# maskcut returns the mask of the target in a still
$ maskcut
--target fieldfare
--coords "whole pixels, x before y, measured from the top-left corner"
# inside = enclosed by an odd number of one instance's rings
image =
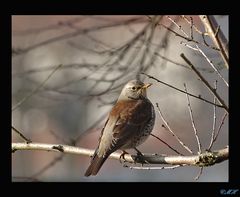
[[[112,153],[119,149],[122,150],[128,149],[135,148],[144,142],[150,134],[153,128],[155,120],[155,113],[154,108],[151,102],[147,97],[146,89],[153,84],[145,84],[138,80],[132,80],[127,83],[122,90],[117,102],[112,109],[106,122],[104,127],[101,132],[101,137],[100,135],[98,146],[92,158],[91,163],[85,173],[85,176],[96,175],[107,158]]]

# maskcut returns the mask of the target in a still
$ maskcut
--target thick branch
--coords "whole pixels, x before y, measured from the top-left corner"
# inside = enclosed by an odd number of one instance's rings
[[[135,155],[125,154],[124,157],[125,161],[131,163],[140,163],[144,162],[148,164],[159,164],[180,165],[203,166],[210,166],[224,161],[228,159],[229,152],[229,148],[227,147],[221,150],[217,150],[210,152],[205,152],[201,154],[197,155],[187,156],[173,156],[169,155],[169,156],[164,155],[152,154],[144,154],[143,158],[139,158],[139,156]],[[32,143],[12,143],[12,152],[19,150],[37,150],[50,151],[66,153],[82,155],[93,156],[94,150],[84,148],[58,144],[54,144]],[[113,152],[108,158],[120,160],[122,153]]]
[[[214,17],[214,16],[203,15],[199,15],[200,18],[205,27],[206,30],[208,34],[211,38],[215,44],[220,50],[220,53],[224,61],[227,68],[229,68],[229,59],[228,44],[227,40],[224,35],[217,23]]]

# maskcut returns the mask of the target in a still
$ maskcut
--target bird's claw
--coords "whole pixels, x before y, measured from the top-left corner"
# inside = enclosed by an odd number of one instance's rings
[[[125,161],[125,156],[124,158],[125,154],[130,154],[128,152],[124,151],[122,151],[122,153],[119,158],[120,163],[124,163]]]
[[[144,158],[144,156],[139,150],[135,148],[135,149],[137,153],[137,157],[135,158],[135,162],[141,163],[141,165],[142,167],[144,163],[148,163]]]

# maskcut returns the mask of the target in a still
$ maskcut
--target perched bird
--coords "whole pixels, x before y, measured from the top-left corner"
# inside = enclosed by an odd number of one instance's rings
[[[146,89],[153,84],[145,84],[138,80],[131,80],[126,84],[122,90],[120,95],[116,103],[112,109],[106,122],[104,127],[101,132],[101,137],[100,135],[98,146],[92,158],[91,163],[85,173],[85,176],[96,175],[107,158],[112,153],[119,149],[124,151],[126,149],[136,148],[136,147],[144,142],[150,134],[153,128],[155,120],[155,113],[153,105],[147,97]]]

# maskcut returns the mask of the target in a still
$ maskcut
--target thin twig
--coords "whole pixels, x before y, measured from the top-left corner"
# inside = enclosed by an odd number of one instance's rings
[[[180,37],[190,42],[194,42],[195,43],[200,44],[198,41],[194,40],[193,40],[187,36],[184,36],[180,34],[168,27],[163,24],[160,24],[160,25],[172,33],[176,34],[174,35]]]
[[[135,166],[130,166],[126,164],[125,164],[122,166],[130,169],[145,170],[159,170],[166,169],[170,170],[168,169],[173,169],[184,166],[185,165],[181,165],[167,166],[152,167]]]
[[[193,21],[189,21],[185,15],[181,15],[181,18],[185,20],[189,25],[192,25],[195,31],[202,35],[203,34],[202,31],[201,31],[196,27],[194,23],[191,22]],[[192,20],[192,17],[189,18]]]
[[[31,93],[30,91],[30,94],[26,96],[21,100],[12,108],[12,112],[15,110],[21,105],[28,99],[36,93],[37,93],[39,89],[43,87],[49,79],[62,65],[63,64],[61,64],[57,66],[49,75],[40,85],[39,83],[39,86],[35,88]]]
[[[228,88],[229,86],[228,82],[224,79],[224,78],[216,67],[213,63],[207,56],[199,47],[197,44],[196,46],[198,50],[208,62],[217,74],[223,81],[226,85]]]
[[[194,26],[193,22],[193,19],[194,18],[190,17],[191,22],[190,29],[190,38],[193,39],[193,24]]]
[[[84,131],[77,137],[74,139],[67,140],[71,142],[69,142],[68,143],[65,139],[59,136],[54,132],[51,130],[50,129],[50,133],[54,135],[54,137],[64,142],[65,143],[72,144],[72,145],[76,144],[77,140],[78,142],[80,138],[81,140],[82,134],[86,134],[89,131],[93,129],[97,125],[105,118],[106,114],[104,114],[104,115],[99,118],[101,119],[99,119],[92,125]],[[35,174],[31,175],[31,178],[34,178],[42,174],[50,168],[54,166],[57,163],[62,160],[65,155],[63,154],[55,158],[50,162],[43,167],[37,172]]]
[[[222,118],[221,122],[219,126],[215,136],[213,140],[213,144],[215,142],[218,137],[219,134],[223,124],[224,124],[224,121],[228,114],[226,111]]]
[[[192,42],[194,43],[203,45],[215,50],[220,51],[220,49],[214,46],[211,46],[206,43],[207,42],[202,43],[196,40],[192,39],[187,36],[184,36],[178,33],[170,28],[163,24],[158,24],[160,25],[166,29],[170,32],[174,34],[174,35],[182,38],[188,41],[188,42]]]
[[[216,96],[216,97],[219,102],[228,113],[229,111],[229,110],[225,103],[217,93],[206,80],[201,74],[190,61],[182,52],[180,55],[184,60],[192,69],[195,73],[201,80],[206,86],[212,94]]]
[[[190,32],[191,30],[190,35],[194,34],[192,32],[191,34],[193,27],[195,31],[201,35],[205,46],[210,47],[211,47],[211,48],[216,50],[215,48],[215,47],[210,46],[206,41],[205,38],[205,33],[201,31],[195,26],[193,22],[193,18],[191,17],[190,16],[190,21],[184,16],[186,15],[182,15],[181,18],[183,18],[190,26],[191,24],[190,28],[191,26]],[[220,51],[220,49],[219,49],[216,51]],[[191,38],[193,39],[192,35]]]
[[[145,163],[145,159],[149,164],[160,164],[181,165],[185,165],[183,164],[194,166],[210,166],[224,161],[228,159],[229,155],[229,147],[226,148],[209,152],[207,151],[199,155],[183,156],[178,156],[151,154],[144,154],[140,164]],[[90,156],[94,155],[95,150],[88,149],[79,147],[69,146],[61,144],[54,144],[32,143],[28,144],[24,143],[12,143],[12,152],[16,152],[18,150],[30,150],[47,151],[47,152],[51,151],[61,153],[65,153]],[[131,163],[139,163],[139,155],[131,155],[126,153],[124,156],[124,161]],[[122,153],[114,152],[108,158],[113,159],[120,160],[122,157]]]
[[[79,134],[78,136],[74,138],[74,140],[76,143],[79,142],[80,139],[87,134],[88,134],[88,132],[92,130],[104,120],[109,112],[104,113],[99,119],[98,119],[90,126]]]
[[[69,20],[61,20],[54,24],[47,25],[42,27],[42,26],[40,27],[30,28],[22,30],[13,30],[13,35],[20,36],[28,36],[32,34],[38,34],[44,32],[55,30],[61,29],[62,28],[71,26],[77,24],[75,23],[80,23],[85,20],[89,18],[91,16],[76,16],[78,17],[74,17]]]
[[[157,136],[153,134],[149,134],[154,137],[163,143],[167,146],[172,150],[178,154],[183,156],[183,154],[182,154],[168,144],[160,138]]]
[[[198,168],[200,169],[198,174],[197,175],[197,176],[193,179],[198,180],[202,174],[203,170],[203,167]]]
[[[181,41],[180,44],[182,44],[187,47],[195,51],[198,51],[198,49],[190,45],[185,42]]]
[[[54,138],[55,136],[56,140],[59,140],[64,143],[68,143],[68,141],[63,138],[65,137],[62,137],[58,134],[52,130],[49,130],[49,133],[53,135]]]
[[[185,94],[189,94],[188,95],[203,101],[210,104],[214,105],[221,108],[224,108],[224,106],[216,104],[214,104],[214,103],[203,98],[199,95],[199,96],[194,95],[190,93],[186,93],[185,91],[175,87],[174,86],[160,80],[150,75],[145,73],[140,73],[147,76],[148,78],[153,79],[158,82],[163,84],[180,92]]]
[[[207,61],[213,69],[217,74],[223,81],[226,85],[228,88],[229,86],[229,84],[228,83],[221,74],[220,72],[213,63],[207,56],[199,47],[200,46],[196,45],[195,44],[196,48],[184,42],[180,42],[180,44],[185,44],[183,45],[195,51],[198,51]]]
[[[189,38],[188,34],[184,31],[182,27],[175,22],[175,20],[174,20],[168,16],[167,17],[179,30],[188,38]],[[192,38],[191,39],[192,41]]]
[[[211,150],[211,146],[212,147],[215,134],[216,128],[216,106],[214,106],[213,113],[213,126],[211,136],[211,140],[209,146],[207,150]],[[217,90],[217,79],[215,82],[215,90]],[[214,103],[216,103],[216,98],[214,95]]]
[[[162,55],[158,52],[156,52],[153,54],[161,58],[162,58],[162,59],[172,63],[176,65],[178,65],[185,68],[190,70],[189,66],[182,64],[174,60],[170,59],[169,58],[164,56],[165,55]]]
[[[14,55],[20,55],[25,53],[29,51],[37,48],[43,46],[53,43],[63,40],[70,39],[68,38],[73,38],[80,35],[89,33],[99,31],[103,29],[112,28],[120,26],[124,26],[129,24],[133,24],[142,23],[142,19],[140,18],[132,18],[130,19],[125,21],[115,22],[115,21],[105,25],[98,25],[91,27],[88,28],[75,30],[74,32],[67,33],[62,35],[47,39],[43,41],[23,49],[18,49],[17,53]]]
[[[198,133],[196,128],[195,123],[193,116],[192,108],[191,107],[190,100],[188,94],[186,94],[188,105],[189,112],[192,125],[195,136],[197,142],[198,148],[198,153],[199,155],[202,151],[201,148],[202,150],[202,146],[199,139]],[[186,92],[187,92],[187,88],[185,83],[184,82],[184,87]]]
[[[27,143],[31,143],[32,141],[24,136],[20,131],[15,128],[16,127],[11,126],[14,131]]]
[[[170,131],[172,134],[176,139],[183,147],[184,148],[189,152],[192,154],[193,154],[192,150],[182,142],[180,138],[174,133],[167,122],[163,116],[158,104],[157,102],[156,105],[157,106],[158,112],[165,125],[167,126],[169,132]]]
[[[55,158],[43,167],[37,172],[30,176],[30,178],[35,178],[42,174],[46,171],[52,167],[58,162],[62,160],[62,159],[65,155],[64,156],[63,154]]]

